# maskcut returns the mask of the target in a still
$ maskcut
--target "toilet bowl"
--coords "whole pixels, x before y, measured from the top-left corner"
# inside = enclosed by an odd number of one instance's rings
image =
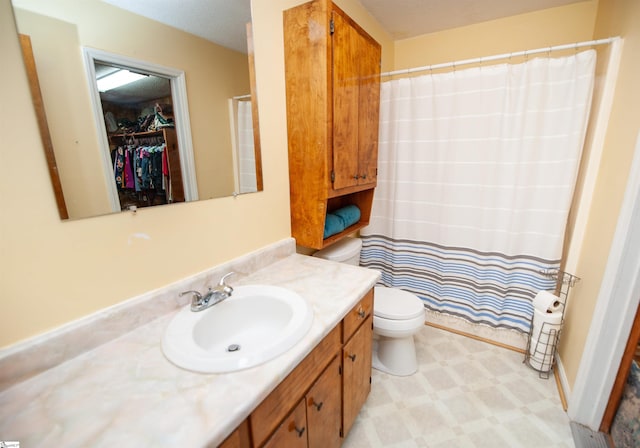
[[[416,353],[413,335],[424,326],[425,314],[423,303],[413,294],[396,288],[374,287],[374,316],[373,320],[374,334],[378,338],[374,341],[373,368],[393,375],[402,376],[411,375],[417,371],[417,364]]]
[[[376,369],[392,375],[403,376],[411,375],[417,371],[417,363],[415,346],[413,336],[425,323],[425,311],[421,300],[413,294],[396,288],[377,286],[374,290],[374,310],[373,323],[375,340],[374,344],[372,365]],[[330,246],[317,252],[313,255],[324,259],[358,265],[359,261],[362,242],[359,238],[345,238]]]

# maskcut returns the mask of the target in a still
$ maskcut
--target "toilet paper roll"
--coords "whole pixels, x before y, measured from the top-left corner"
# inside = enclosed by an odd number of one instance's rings
[[[531,334],[532,344],[529,346],[533,348],[533,343],[534,339],[540,345],[552,345],[546,352],[553,352],[554,347],[558,340],[559,332],[561,329],[563,313],[559,312],[555,312],[551,313],[547,312],[542,312],[534,308],[534,314]],[[539,352],[545,353],[545,351],[543,347]]]
[[[560,298],[548,291],[539,291],[535,297],[533,301],[534,308],[543,312],[551,311],[552,312],[561,311],[562,304]]]

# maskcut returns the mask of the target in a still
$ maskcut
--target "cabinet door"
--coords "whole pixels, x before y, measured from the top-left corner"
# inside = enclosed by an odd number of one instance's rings
[[[340,436],[341,422],[341,388],[340,357],[336,356],[331,363],[309,391],[306,396],[308,432],[308,444],[310,448],[324,448],[339,447],[342,441]]]
[[[305,401],[303,398],[294,409],[280,425],[274,433],[263,446],[265,448],[280,448],[284,447],[291,448],[303,448],[307,446],[307,425],[305,411]]]
[[[371,388],[372,346],[372,339],[373,335],[372,324],[373,315],[369,315],[360,328],[356,331],[351,339],[344,345],[343,352],[343,429],[345,437],[353,424],[360,410],[367,398]]]
[[[368,36],[359,35],[358,47],[360,78],[358,113],[358,134],[359,144],[358,159],[359,185],[377,183],[377,171],[380,101],[380,77],[381,47],[376,43],[370,42]]]
[[[358,184],[359,175],[358,170],[358,129],[359,81],[359,67],[357,49],[360,36],[358,32],[346,18],[334,11],[333,15],[334,31],[332,38],[333,68],[333,165],[334,174],[333,186],[336,190]]]
[[[380,65],[381,49],[379,45],[349,18],[334,10],[333,15],[334,31],[332,38],[333,63],[332,67],[333,95],[333,165],[334,175],[333,186],[335,190],[347,187],[375,183],[377,174],[377,151],[379,112],[380,80]]]

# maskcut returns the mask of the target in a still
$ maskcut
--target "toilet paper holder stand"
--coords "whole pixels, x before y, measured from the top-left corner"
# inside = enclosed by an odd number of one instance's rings
[[[539,373],[539,378],[548,379],[555,363],[555,357],[564,319],[564,315],[570,289],[581,279],[570,273],[557,270],[547,270],[541,272],[542,275],[556,280],[556,292],[560,301],[560,311],[562,314],[560,321],[560,325],[554,325],[544,322],[541,327],[538,339],[534,340],[532,333],[534,328],[532,315],[527,341],[527,345],[523,362]]]

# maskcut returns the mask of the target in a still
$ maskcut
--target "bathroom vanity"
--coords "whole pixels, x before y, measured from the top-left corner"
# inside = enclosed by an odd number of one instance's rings
[[[380,276],[376,271],[295,254],[295,240],[287,239],[272,246],[110,308],[0,352],[0,434],[8,440],[18,440],[25,446],[101,447],[106,446],[190,446],[338,446],[350,428],[369,391],[371,351],[372,289]],[[203,290],[229,271],[237,272],[230,285],[270,285],[288,288],[308,300],[313,309],[313,322],[309,331],[296,345],[282,355],[252,368],[224,374],[203,374],[182,369],[169,362],[162,353],[160,341],[171,320],[188,301],[188,297],[178,298],[178,293],[187,289]]]

